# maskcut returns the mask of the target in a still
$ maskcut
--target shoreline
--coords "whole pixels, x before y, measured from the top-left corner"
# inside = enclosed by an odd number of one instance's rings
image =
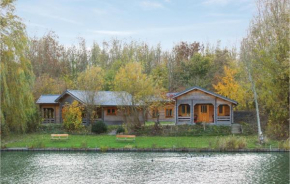
[[[215,149],[209,149],[203,148],[205,149],[184,148],[133,148],[3,148],[5,149],[0,149],[0,152],[33,152],[38,151],[59,152],[194,152],[192,153],[197,152],[195,153],[202,152],[210,152],[223,153],[236,152],[246,153],[267,152],[290,152],[290,150],[282,149],[229,149],[225,150]]]

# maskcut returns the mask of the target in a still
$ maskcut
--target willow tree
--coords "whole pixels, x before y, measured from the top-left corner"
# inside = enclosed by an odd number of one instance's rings
[[[1,60],[0,76],[1,82],[1,112],[0,110],[2,132],[6,134],[9,130],[15,132],[25,132],[35,127],[36,123],[36,109],[31,89],[33,85],[34,77],[31,65],[26,55],[27,51],[27,37],[25,33],[25,25],[20,21],[22,20],[13,13],[15,9],[12,0],[1,1],[1,27],[0,31],[1,37],[1,50],[0,48]]]

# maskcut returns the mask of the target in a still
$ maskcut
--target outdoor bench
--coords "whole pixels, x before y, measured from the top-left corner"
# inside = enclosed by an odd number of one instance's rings
[[[136,136],[134,135],[116,135],[116,140],[119,141],[135,141]]]
[[[66,134],[51,134],[51,139],[58,140],[64,139],[68,139],[68,136],[70,135]]]

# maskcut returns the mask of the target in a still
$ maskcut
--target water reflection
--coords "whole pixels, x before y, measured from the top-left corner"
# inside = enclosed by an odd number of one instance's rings
[[[97,153],[42,153],[20,152],[2,152],[1,157],[1,179],[3,183],[103,183],[289,183],[289,153],[189,153]]]

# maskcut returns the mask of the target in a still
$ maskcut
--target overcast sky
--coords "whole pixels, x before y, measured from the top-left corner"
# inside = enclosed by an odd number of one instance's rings
[[[112,38],[124,39],[129,41],[132,40],[144,41],[153,46],[160,42],[163,49],[171,49],[174,43],[182,41],[186,41],[190,42],[199,41],[204,43],[208,42],[215,44],[217,40],[221,40],[223,46],[235,46],[239,47],[239,42],[246,34],[247,29],[255,9],[255,4],[254,0],[139,0],[141,1],[133,0],[18,0],[16,3],[16,12],[23,20],[26,25],[29,36],[42,36],[51,30],[56,32],[61,43],[68,46],[77,43],[77,37],[81,37],[85,38],[89,47],[95,41],[101,44],[104,40],[108,41]]]

